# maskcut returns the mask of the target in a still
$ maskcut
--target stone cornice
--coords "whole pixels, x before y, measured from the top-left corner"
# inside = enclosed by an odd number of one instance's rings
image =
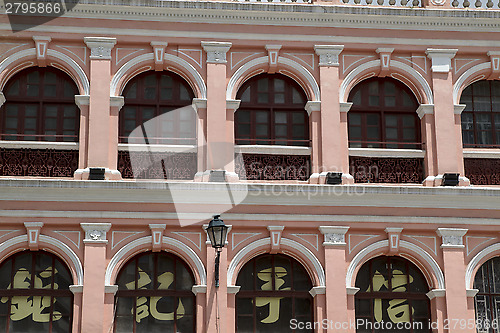
[[[410,29],[460,31],[482,31],[489,32],[500,28],[500,12],[491,10],[438,9],[416,8],[379,8],[374,6],[366,7],[299,4],[291,4],[224,2],[169,0],[159,2],[152,0],[142,1],[136,5],[124,0],[114,2],[118,5],[103,5],[101,1],[84,0],[78,3],[73,9],[66,13],[65,17],[112,19],[121,18],[180,22],[219,23],[228,24],[257,24],[286,25],[343,27],[401,29]],[[68,0],[73,3],[77,0]]]

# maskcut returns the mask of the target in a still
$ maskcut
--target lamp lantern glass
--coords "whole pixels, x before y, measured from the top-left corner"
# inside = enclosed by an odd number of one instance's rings
[[[223,220],[220,219],[220,215],[214,215],[212,220],[210,221],[209,225],[206,230],[213,248],[220,249],[224,247],[225,245],[227,234],[228,227],[224,224]]]

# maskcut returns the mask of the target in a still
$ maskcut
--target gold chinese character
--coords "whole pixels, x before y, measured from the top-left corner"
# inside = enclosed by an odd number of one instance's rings
[[[280,300],[284,297],[256,297],[255,301],[257,307],[261,307],[269,305],[269,316],[260,321],[262,323],[269,324],[278,321],[280,312]],[[261,290],[266,291],[272,291],[272,269],[268,268],[264,269],[257,273],[258,278],[262,281],[266,282],[261,286]],[[289,290],[292,288],[287,287],[280,289],[285,283],[283,277],[287,275],[287,270],[283,267],[275,267],[275,272],[274,281],[276,290]]]
[[[51,304],[51,296],[13,296],[11,299],[11,320],[16,321],[32,316],[33,321],[38,322],[49,322],[51,314],[50,313],[41,313],[50,308]],[[14,274],[13,289],[29,289],[31,285],[31,273],[25,268],[21,268]],[[48,267],[47,269],[34,276],[33,284],[35,289],[51,289],[51,283],[44,285],[42,279],[52,278],[52,268]],[[52,311],[52,320],[56,321],[62,318],[61,313],[57,311]],[[5,304],[8,300],[8,297],[2,297],[0,301]],[[54,289],[58,289],[57,283],[54,283]],[[54,274],[57,274],[57,270],[54,270]],[[11,289],[10,283],[7,289]]]

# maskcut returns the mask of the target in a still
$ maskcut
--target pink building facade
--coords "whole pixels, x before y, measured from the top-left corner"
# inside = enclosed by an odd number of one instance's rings
[[[255,2],[155,1],[84,1],[66,6],[66,14],[53,18],[0,14],[0,332],[471,332],[500,332],[500,186],[500,14],[498,2],[438,1]],[[230,229],[220,260],[220,287],[215,287],[215,252],[207,238],[206,225],[218,213]]]

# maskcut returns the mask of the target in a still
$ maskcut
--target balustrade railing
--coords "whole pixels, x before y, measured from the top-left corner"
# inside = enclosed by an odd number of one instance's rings
[[[360,157],[350,156],[350,173],[354,178],[356,183],[422,183],[424,177],[423,158],[384,158]]]
[[[311,174],[311,169],[310,156],[294,155],[248,154],[238,154],[235,160],[235,170],[241,179],[254,180],[294,180],[307,181]]]
[[[500,1],[498,0],[450,0],[453,8],[480,9],[500,9]]]
[[[398,7],[422,7],[422,3],[421,0],[342,0],[343,3],[353,5],[377,6]]]
[[[465,172],[465,176],[469,179],[472,185],[500,185],[500,159],[476,158],[465,158],[464,161]]]
[[[20,149],[0,148],[0,176],[13,176],[20,177],[24,176],[39,177],[73,177],[74,173],[78,167],[78,162],[79,154],[78,150],[33,149]]]
[[[197,169],[197,153],[148,152],[135,151],[118,151],[118,169],[121,173],[123,179],[154,179],[177,180],[193,180]]]

